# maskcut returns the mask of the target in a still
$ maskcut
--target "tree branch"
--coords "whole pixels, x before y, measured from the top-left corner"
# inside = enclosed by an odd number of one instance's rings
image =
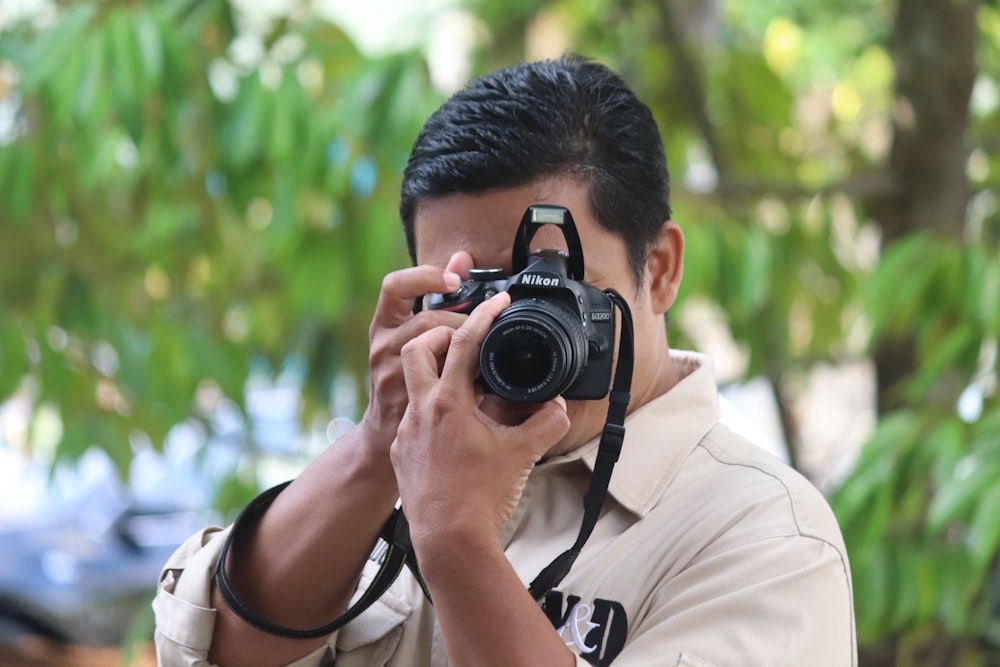
[[[709,113],[706,93],[701,74],[685,42],[670,0],[658,0],[652,4],[658,9],[660,19],[657,28],[661,39],[667,45],[676,67],[676,73],[682,96],[686,101],[694,123],[704,140],[716,171],[721,181],[728,172],[728,162],[716,132]]]
[[[720,201],[729,204],[745,203],[767,196],[772,196],[785,200],[809,199],[837,194],[845,194],[853,199],[866,200],[875,200],[896,195],[899,187],[888,170],[875,170],[870,172],[855,174],[841,181],[818,187],[808,187],[797,183],[760,181],[745,179],[724,179],[712,190],[705,192],[687,189],[680,185],[674,186],[674,190],[683,198],[715,202]]]

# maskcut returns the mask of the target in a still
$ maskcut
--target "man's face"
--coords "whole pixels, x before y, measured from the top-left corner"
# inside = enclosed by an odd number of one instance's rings
[[[614,287],[629,301],[635,314],[638,297],[624,242],[598,224],[590,208],[586,186],[567,177],[543,180],[526,186],[474,195],[454,194],[422,202],[417,206],[415,220],[416,252],[418,263],[444,267],[454,252],[465,251],[471,255],[476,268],[501,268],[510,275],[513,240],[523,213],[532,203],[565,206],[573,215],[581,241],[585,262],[585,281],[601,289]],[[598,433],[603,426],[607,410],[607,400],[595,401],[569,401],[567,407],[571,426],[566,436],[550,451],[550,455],[571,451]],[[482,409],[504,423],[515,423],[532,407],[511,403],[487,394]],[[549,225],[539,229],[532,242],[532,250],[541,248],[567,250],[565,240],[557,227]],[[641,362],[636,364],[636,382],[644,382]],[[637,332],[637,362],[642,349]],[[658,335],[663,336],[662,323]]]

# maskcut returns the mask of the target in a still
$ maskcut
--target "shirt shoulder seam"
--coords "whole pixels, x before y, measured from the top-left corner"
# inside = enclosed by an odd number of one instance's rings
[[[749,469],[771,478],[781,487],[783,498],[787,502],[788,508],[796,533],[803,537],[810,537],[825,542],[839,552],[841,551],[837,544],[829,539],[815,526],[805,527],[800,519],[800,514],[794,499],[795,495],[785,479],[764,467],[751,462],[728,459],[721,457],[714,447],[706,445],[716,442],[713,432],[709,432],[696,447],[702,449],[714,460],[722,465]],[[788,468],[797,475],[801,473]],[[805,479],[803,483],[809,483]]]

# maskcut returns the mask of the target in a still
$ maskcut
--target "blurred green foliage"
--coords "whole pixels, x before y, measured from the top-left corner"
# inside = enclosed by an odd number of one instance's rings
[[[17,82],[10,94],[19,107],[18,124],[0,152],[0,309],[0,396],[7,396],[27,381],[34,401],[58,406],[64,427],[58,455],[75,458],[93,442],[109,449],[124,472],[130,459],[129,435],[141,430],[157,445],[170,427],[190,415],[197,388],[209,385],[240,402],[252,363],[276,371],[294,357],[308,370],[310,413],[325,405],[335,373],[352,373],[364,384],[366,326],[383,272],[406,261],[395,213],[397,177],[422,118],[440,101],[427,82],[425,65],[413,54],[366,61],[339,29],[317,20],[274,25],[263,61],[248,67],[233,61],[230,47],[238,36],[227,1],[150,3],[74,3],[45,31],[22,23],[2,36],[3,59]]]
[[[865,664],[996,664],[1000,638],[995,581],[1000,537],[1000,401],[996,383],[1000,311],[1000,229],[995,196],[1000,175],[1000,10],[978,2],[750,0],[562,0],[508,3],[456,1],[475,39],[469,57],[472,75],[521,59],[571,50],[595,56],[625,74],[661,123],[675,185],[675,210],[687,236],[686,275],[671,334],[675,346],[699,346],[683,323],[694,307],[710,306],[747,356],[746,377],[765,376],[773,391],[795,464],[800,438],[793,407],[796,388],[816,365],[871,361],[881,377],[878,424],[853,471],[831,495],[852,557],[859,634]],[[0,398],[15,394],[56,410],[61,420],[57,457],[73,460],[92,444],[105,448],[125,473],[138,435],[159,447],[171,426],[211,408],[205,397],[223,395],[242,404],[248,375],[302,368],[303,421],[330,418],[333,379],[352,376],[365,399],[368,322],[383,274],[408,262],[396,215],[398,178],[419,125],[446,95],[431,84],[433,31],[412,47],[377,56],[361,52],[341,29],[297,7],[271,21],[250,50],[239,14],[225,0],[67,2],[45,28],[28,21],[0,28],[0,109],[14,110],[9,128],[0,127]],[[957,109],[950,115],[918,95],[923,76],[957,84],[939,93]],[[942,136],[965,167],[934,172]],[[924,44],[928,62],[907,50],[910,43]]]

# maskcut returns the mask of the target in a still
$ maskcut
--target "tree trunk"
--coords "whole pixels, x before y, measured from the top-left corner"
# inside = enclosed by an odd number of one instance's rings
[[[967,203],[970,193],[966,172],[968,153],[966,142],[970,97],[977,70],[975,51],[978,33],[976,18],[980,0],[899,0],[892,47],[896,76],[893,138],[888,167],[894,187],[890,195],[872,202],[871,211],[881,224],[883,252],[898,240],[915,231],[928,230],[945,239],[959,241],[963,238]],[[915,367],[915,346],[912,338],[882,341],[875,350],[879,415],[900,405],[899,381],[912,374]]]

